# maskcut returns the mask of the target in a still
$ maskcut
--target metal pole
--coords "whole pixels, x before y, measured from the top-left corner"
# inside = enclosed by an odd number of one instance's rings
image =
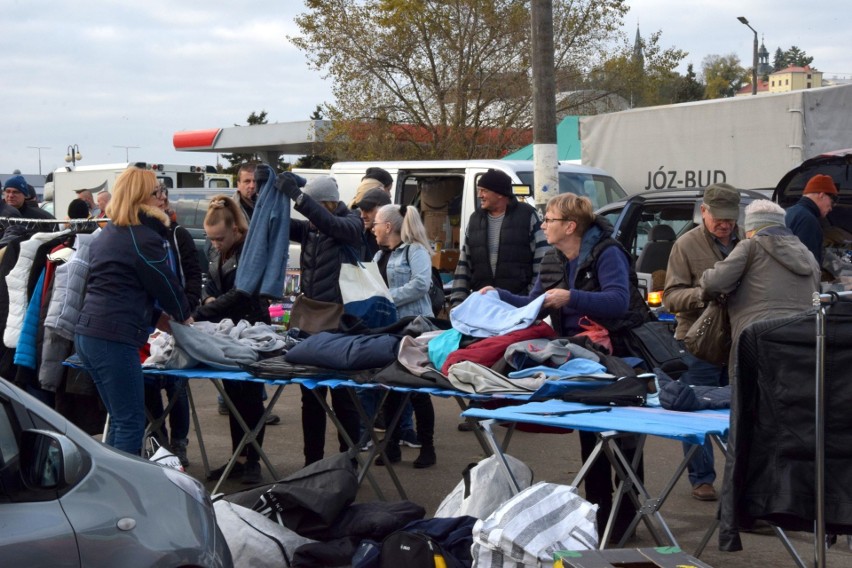
[[[555,86],[552,0],[532,0],[531,7],[532,72],[534,158],[534,193],[537,206],[543,208],[550,196],[558,195],[558,161],[556,131]]]
[[[812,301],[817,309],[815,320],[816,327],[815,360],[815,511],[814,534],[814,567],[819,568],[824,568],[826,564],[825,553],[825,466],[824,430],[825,370],[826,324],[826,308],[821,304],[819,292],[814,292]]]
[[[50,149],[50,147],[30,146],[27,147],[33,149],[38,149],[38,157],[39,175],[42,175],[42,171],[41,150],[44,149]]]
[[[747,18],[741,16],[737,18],[741,23],[745,25],[754,33],[753,50],[753,59],[752,82],[752,95],[757,95],[757,78],[758,56],[758,33],[748,22]]]

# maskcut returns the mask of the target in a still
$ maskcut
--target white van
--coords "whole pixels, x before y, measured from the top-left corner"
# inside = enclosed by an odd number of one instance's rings
[[[350,205],[367,167],[380,167],[388,171],[394,180],[393,203],[416,205],[422,214],[428,237],[442,252],[436,256],[433,264],[442,271],[453,271],[464,239],[466,224],[471,214],[480,207],[476,194],[476,185],[480,176],[490,169],[502,171],[512,179],[516,195],[534,206],[533,185],[534,161],[486,160],[442,160],[436,161],[340,162],[333,164],[329,172],[337,180],[342,201]],[[560,164],[558,169],[559,193],[569,192],[589,197],[595,209],[624,198],[627,194],[614,179],[603,170],[574,164]]]

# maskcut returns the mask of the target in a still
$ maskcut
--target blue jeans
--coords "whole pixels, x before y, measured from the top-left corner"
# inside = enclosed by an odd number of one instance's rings
[[[165,390],[169,402],[175,400],[168,417],[168,422],[172,444],[179,443],[187,444],[190,419],[189,404],[186,389],[187,378],[160,377],[145,378],[145,404],[153,419],[163,416],[164,407],[160,390]],[[169,439],[163,426],[156,432],[160,445],[169,445]]]
[[[358,392],[357,395],[365,412],[369,416],[376,416],[378,402],[381,398],[383,393],[375,390],[363,390]],[[408,430],[414,430],[413,411],[413,406],[409,400],[400,418],[398,428],[400,432],[404,432]],[[361,434],[363,438],[364,425],[361,423]],[[388,419],[392,417],[387,416]]]
[[[678,379],[683,383],[694,386],[724,386],[728,384],[727,367],[715,365],[695,357],[687,352],[686,357],[689,370]],[[688,464],[688,477],[693,487],[703,484],[713,484],[716,478],[714,463],[713,443],[708,439],[693,456]],[[693,444],[683,443],[684,455],[689,451]],[[680,346],[685,349],[683,342],[679,341]]]
[[[131,345],[84,335],[76,334],[75,341],[77,352],[85,368],[91,376],[109,414],[109,426],[106,440],[106,444],[134,455],[141,455],[146,418],[144,404],[144,382],[138,348]]]

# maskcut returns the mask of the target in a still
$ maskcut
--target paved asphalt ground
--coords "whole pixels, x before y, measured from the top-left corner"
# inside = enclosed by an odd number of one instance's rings
[[[472,433],[457,431],[460,409],[454,400],[433,398],[436,414],[436,440],[437,465],[427,469],[414,469],[411,465],[419,450],[403,447],[402,462],[395,467],[410,500],[424,506],[431,517],[443,498],[461,478],[461,472],[467,464],[481,460],[485,455]],[[534,481],[569,483],[580,466],[578,438],[576,434],[535,434],[515,432],[508,453],[526,462],[534,471]],[[287,386],[273,411],[282,418],[279,425],[267,427],[264,448],[282,478],[301,468],[303,463],[299,389],[295,386]],[[718,503],[697,501],[691,497],[691,489],[684,473],[661,511],[683,549],[692,555],[715,515]],[[744,550],[736,553],[718,552],[715,534],[700,558],[712,566],[737,568],[795,566],[794,562],[781,543],[771,532],[742,534]],[[216,389],[208,380],[192,380],[191,387],[211,468],[221,466],[230,456],[228,417],[217,414]],[[683,457],[680,443],[654,438],[648,441],[645,452],[646,481],[650,491],[656,496]],[[814,566],[813,537],[807,533],[788,533],[806,566]],[[843,543],[828,550],[827,567],[852,567],[852,553]],[[190,432],[189,473],[204,481],[202,461],[195,433]],[[389,477],[381,466],[370,468],[388,499],[398,498]],[[656,545],[646,527],[641,523],[636,537],[627,543],[629,547],[646,547]],[[329,421],[327,430],[326,455],[337,449],[336,431]],[[377,499],[373,489],[365,481],[358,495],[359,502]],[[227,493],[243,489],[239,482],[228,481],[221,490]],[[717,473],[722,471],[722,462],[717,452]],[[264,481],[274,481],[264,466]],[[206,482],[209,491],[213,489],[214,482]],[[721,477],[715,486],[720,489]],[[271,397],[274,389],[267,388]]]

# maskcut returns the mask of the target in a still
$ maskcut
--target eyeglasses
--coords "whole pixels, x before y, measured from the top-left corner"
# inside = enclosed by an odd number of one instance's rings
[[[573,219],[567,218],[552,218],[544,217],[542,221],[542,223],[551,223],[557,221],[573,221]]]
[[[838,197],[840,197],[836,194],[824,193],[830,200],[832,204],[832,205],[836,205],[838,201]]]
[[[159,189],[155,190],[150,194],[153,197],[159,198],[163,198],[164,197],[164,193]]]

